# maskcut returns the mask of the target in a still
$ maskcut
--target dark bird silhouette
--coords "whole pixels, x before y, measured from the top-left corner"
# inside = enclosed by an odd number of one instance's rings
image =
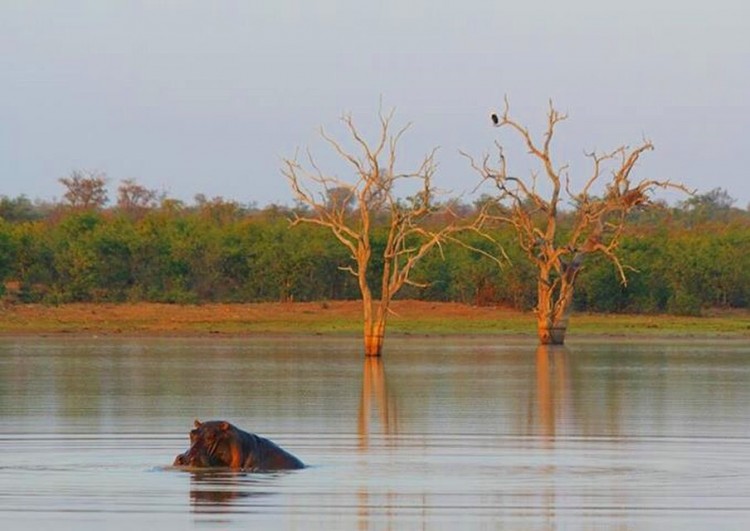
[[[492,113],[491,116],[491,118],[493,125],[497,126],[499,123],[499,119],[497,115],[498,114]]]

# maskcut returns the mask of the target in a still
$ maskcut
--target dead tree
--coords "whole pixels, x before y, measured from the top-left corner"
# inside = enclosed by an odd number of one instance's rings
[[[683,185],[667,180],[631,180],[631,175],[641,155],[654,149],[652,143],[646,139],[636,147],[621,146],[609,152],[586,154],[591,161],[591,171],[584,179],[580,191],[573,191],[567,165],[556,166],[551,153],[552,141],[558,125],[568,117],[556,110],[550,101],[547,117],[547,125],[541,141],[535,140],[527,128],[510,116],[507,98],[503,114],[491,116],[493,124],[502,129],[508,129],[517,135],[541,168],[526,179],[509,174],[502,146],[497,142],[498,160],[492,164],[487,154],[480,163],[469,157],[471,164],[494,189],[495,209],[492,219],[514,226],[520,246],[537,269],[537,304],[535,308],[539,341],[543,344],[564,344],[576,278],[581,270],[586,255],[596,253],[604,255],[616,268],[622,283],[627,284],[626,269],[616,253],[630,212],[650,205],[655,189],[677,189],[690,193]],[[560,203],[564,199],[573,205],[572,226],[560,231]]]
[[[367,142],[349,114],[341,118],[354,147],[349,149],[321,129],[321,136],[352,170],[352,176],[349,180],[324,174],[308,151],[306,166],[295,158],[284,160],[283,172],[290,184],[296,200],[305,207],[295,214],[292,224],[310,223],[327,227],[348,250],[353,264],[341,268],[355,276],[362,296],[364,345],[365,356],[381,356],[389,308],[393,297],[406,284],[419,285],[409,277],[418,261],[452,234],[467,227],[459,227],[455,215],[438,216],[432,179],[436,169],[435,150],[425,156],[418,168],[411,173],[399,173],[396,167],[398,142],[409,126],[394,130],[392,123],[393,111],[387,114],[379,112],[379,133],[375,142]],[[373,231],[376,225],[386,227],[387,235],[382,255],[383,269],[379,290],[369,284],[368,275],[373,255]],[[402,185],[416,192],[411,197],[398,198],[397,188],[402,189]],[[434,226],[438,218],[445,221],[439,228]],[[379,292],[379,301],[372,295]]]

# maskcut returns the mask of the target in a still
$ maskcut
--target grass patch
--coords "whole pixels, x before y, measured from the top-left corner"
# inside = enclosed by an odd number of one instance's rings
[[[0,333],[7,335],[50,334],[101,334],[168,335],[216,334],[239,335],[264,333],[341,334],[361,334],[361,304],[357,301],[328,301],[312,303],[216,304],[196,305],[146,304],[71,304],[56,306],[32,305],[13,305],[0,309]],[[500,308],[476,307],[452,303],[437,303],[418,301],[395,301],[387,329],[389,333],[417,334],[516,334],[533,336],[535,332],[535,318],[533,314]],[[702,317],[686,317],[659,315],[574,314],[570,319],[569,335],[682,336],[715,336],[750,337],[750,311],[728,311],[712,313]]]

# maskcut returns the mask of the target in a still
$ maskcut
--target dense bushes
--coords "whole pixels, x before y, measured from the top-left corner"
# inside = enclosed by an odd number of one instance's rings
[[[575,303],[578,310],[646,313],[663,312],[695,316],[708,307],[747,308],[750,301],[750,223],[745,222],[728,224],[707,222],[698,227],[686,228],[677,225],[652,234],[642,228],[624,238],[620,250],[623,261],[635,270],[629,272],[627,288],[616,282],[614,270],[600,259],[589,264],[580,277]]]
[[[168,201],[136,213],[101,209],[48,208],[40,215],[23,202],[23,215],[0,217],[0,286],[11,287],[4,296],[25,302],[124,301],[159,301],[181,303],[347,299],[359,297],[355,279],[341,268],[350,264],[344,248],[326,231],[310,224],[290,229],[285,209],[247,210],[229,202],[205,202],[190,208]],[[602,258],[590,258],[579,277],[574,305],[580,311],[697,313],[708,307],[747,307],[750,302],[750,215],[735,209],[722,212],[721,219],[683,209],[662,210],[659,215],[633,221],[618,250],[624,263],[635,269],[628,272],[628,286],[622,286],[612,265]],[[514,234],[507,228],[496,231],[512,262],[502,270],[490,260],[459,245],[445,246],[443,254],[434,253],[421,262],[413,278],[426,284],[426,288],[406,287],[400,296],[483,305],[494,304],[530,309],[537,297],[534,270],[514,242]],[[477,237],[470,245],[488,245]],[[378,264],[374,264],[372,275],[378,275]]]

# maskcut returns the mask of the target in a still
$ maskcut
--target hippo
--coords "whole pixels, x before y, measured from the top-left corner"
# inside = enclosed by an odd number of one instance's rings
[[[305,467],[303,462],[268,439],[242,430],[226,421],[219,420],[202,422],[196,420],[190,434],[191,446],[187,451],[177,456],[174,461],[174,466],[207,467],[226,467],[237,470],[250,471],[267,471],[301,469]]]

